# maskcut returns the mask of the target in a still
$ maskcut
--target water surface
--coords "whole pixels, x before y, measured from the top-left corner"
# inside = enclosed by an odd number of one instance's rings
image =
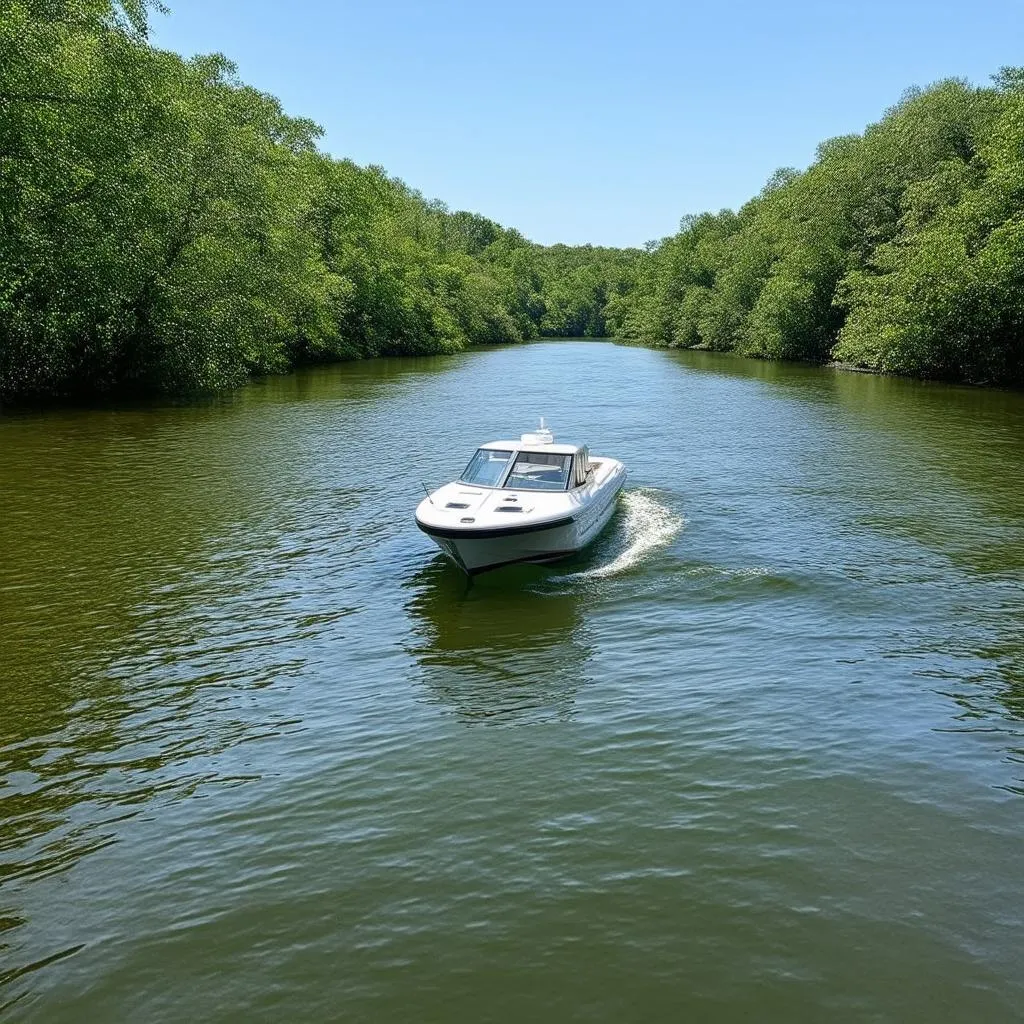
[[[424,1020],[987,1021],[1024,1020],[1024,798],[1024,397],[726,358],[576,342],[340,366],[258,383],[218,401],[187,405],[21,415],[0,419],[0,1007],[24,1021]],[[458,473],[475,443],[529,429],[544,414],[560,438],[624,459],[632,474],[617,517],[593,550],[559,567],[510,569],[467,584],[411,524],[422,480],[434,487]]]

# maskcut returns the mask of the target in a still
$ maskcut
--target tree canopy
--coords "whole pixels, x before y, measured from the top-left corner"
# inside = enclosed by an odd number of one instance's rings
[[[613,298],[607,312],[619,335],[661,345],[729,350],[772,359],[837,360],[880,371],[981,383],[1024,384],[1024,69],[1004,68],[985,89],[957,80],[942,81],[924,90],[912,90],[865,133],[832,139],[819,146],[816,161],[802,174],[787,168],[775,173],[762,192],[739,210],[685,218],[678,233],[659,242],[635,266],[636,287]]]
[[[807,170],[782,169],[741,209],[687,216],[676,234],[640,250],[558,245],[543,247],[473,211],[451,211],[376,167],[363,167],[320,151],[318,125],[285,113],[276,99],[240,82],[233,64],[220,54],[184,59],[147,43],[149,0],[8,0],[0,17],[0,400],[208,390],[313,361],[455,351],[472,344],[517,342],[536,336],[614,336],[659,345],[727,350],[770,359],[837,360],[880,371],[982,383],[1024,384],[1024,68],[1004,68],[981,89],[955,79],[911,91],[865,132],[825,141]]]
[[[624,287],[633,254],[588,247],[544,249],[476,213],[448,210],[377,168],[328,157],[317,148],[318,125],[286,114],[276,99],[241,83],[231,62],[219,54],[187,60],[147,45],[147,0],[11,0],[0,17],[0,399],[211,389],[306,362],[380,355],[449,352],[474,343],[516,342],[540,334],[603,334],[605,298]]]

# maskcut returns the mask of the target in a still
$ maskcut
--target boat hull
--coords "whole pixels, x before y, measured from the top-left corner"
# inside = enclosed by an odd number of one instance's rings
[[[417,517],[417,526],[434,541],[445,555],[468,574],[473,575],[520,563],[544,564],[565,558],[581,550],[597,537],[615,511],[617,497],[622,483],[593,503],[571,514],[549,522],[501,528],[480,529],[451,527],[444,528],[424,523]]]

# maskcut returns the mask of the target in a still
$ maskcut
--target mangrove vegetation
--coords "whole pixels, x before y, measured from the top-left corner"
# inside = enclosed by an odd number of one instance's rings
[[[315,122],[286,114],[276,99],[238,81],[234,66],[220,54],[186,59],[148,44],[149,0],[10,0],[0,15],[0,401],[214,389],[307,363],[383,355],[453,352],[474,344],[518,342],[535,336],[604,336],[664,346],[728,350],[762,358],[841,362],[884,372],[980,383],[1024,384],[1024,71],[1004,68],[987,88],[952,79],[908,94],[875,125],[822,144],[810,168],[777,170],[760,194],[738,209],[685,217],[678,233],[642,250],[539,245],[477,213],[451,210],[377,168],[324,154]]]
[[[1006,68],[984,89],[955,79],[912,91],[865,133],[831,139],[818,147],[817,159],[806,171],[778,170],[759,195],[738,210],[686,217],[677,234],[651,246],[637,268],[637,285],[627,294],[612,296],[606,313],[618,337],[667,346],[733,351],[762,358],[841,362],[883,372],[977,383],[1024,384],[1024,70]]]
[[[330,157],[317,148],[318,125],[286,114],[277,100],[239,82],[232,64],[221,55],[185,59],[148,45],[146,0],[12,0],[0,15],[0,400],[185,391],[234,385],[252,374],[283,371],[303,363],[381,355],[451,352],[476,343],[516,342],[536,335],[606,335],[603,313],[608,298],[626,287],[636,251],[537,245],[486,218],[429,200],[382,170]]]

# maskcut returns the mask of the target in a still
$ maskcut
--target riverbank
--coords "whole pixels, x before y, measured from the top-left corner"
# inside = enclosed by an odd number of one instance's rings
[[[733,349],[717,349],[705,344],[686,346],[646,341],[635,338],[613,337],[609,339],[617,344],[657,350],[714,354],[753,362],[833,370],[837,372],[890,378],[939,385],[969,387],[979,389],[1002,390],[1017,392],[1024,390],[1024,383],[1007,383],[994,380],[967,381],[962,379],[925,376],[919,374],[899,373],[837,360],[822,362],[805,359],[775,359],[761,355],[752,355]]]

